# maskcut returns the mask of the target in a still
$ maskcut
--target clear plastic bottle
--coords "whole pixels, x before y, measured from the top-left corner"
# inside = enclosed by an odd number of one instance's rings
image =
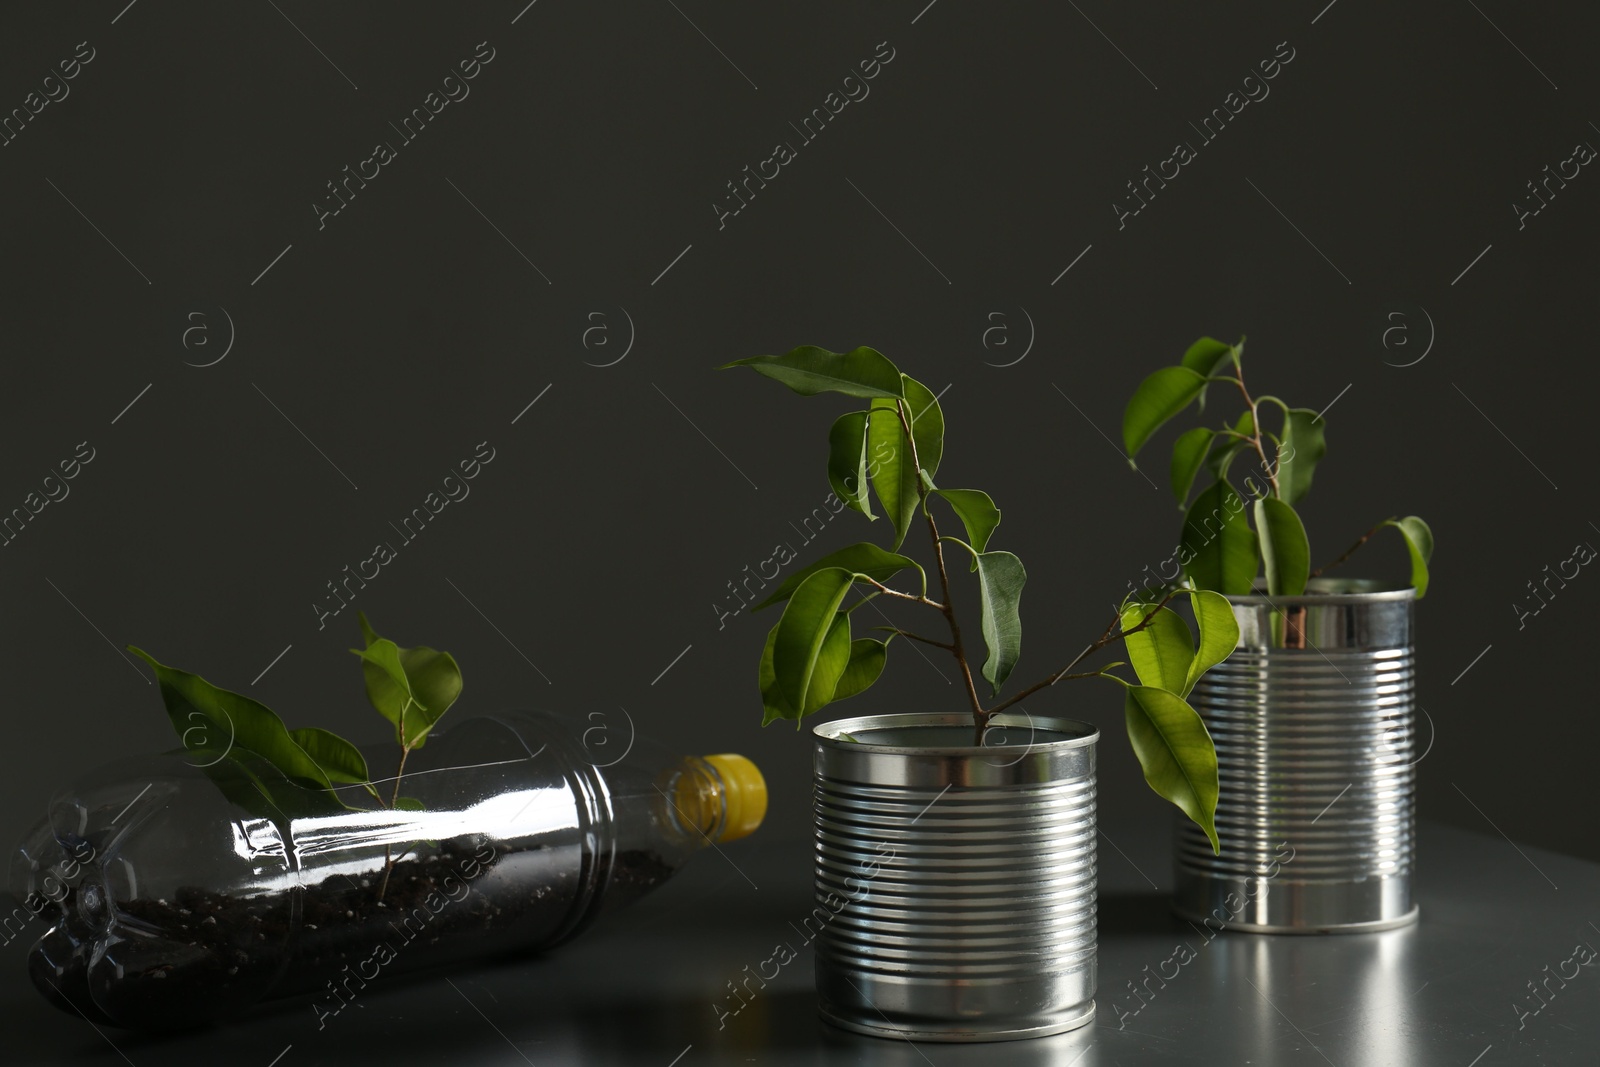
[[[201,768],[191,750],[125,760],[97,769],[58,797],[15,854],[9,885],[19,904],[0,919],[5,941],[27,929],[43,931],[29,952],[29,973],[40,992],[58,1007],[106,1024],[143,1029],[182,1028],[237,1013],[264,999],[309,994],[325,1026],[369,984],[400,972],[546,948],[579,934],[597,918],[664,883],[696,850],[753,832],[766,812],[766,787],[756,766],[741,756],[682,757],[639,742],[609,764],[559,721],[539,714],[466,719],[438,732],[409,758],[401,789],[420,809],[328,810],[327,794],[300,789],[312,814],[283,815],[286,782],[271,783],[276,811],[250,801],[248,772],[270,775],[272,769],[233,760]],[[373,767],[394,758],[390,749],[368,753]]]

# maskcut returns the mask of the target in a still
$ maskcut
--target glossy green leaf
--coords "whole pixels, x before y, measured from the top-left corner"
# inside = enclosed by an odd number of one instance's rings
[[[799,716],[787,702],[776,686],[776,677],[773,665],[773,653],[779,625],[775,623],[767,635],[758,671],[758,683],[763,703],[763,714],[762,725],[765,726],[778,719],[791,719],[798,720]]]
[[[394,810],[409,811],[421,811],[426,810],[425,806],[420,800],[410,797],[398,797],[393,805]]]
[[[867,411],[856,411],[840,416],[832,426],[829,436],[828,476],[835,495],[848,506],[873,520],[877,517],[870,507],[870,487],[867,471],[867,448],[866,441]]]
[[[981,672],[997,694],[1020,658],[1021,639],[1020,598],[1026,578],[1026,572],[1019,558],[1009,551],[976,553],[980,588],[981,628],[989,653]]]
[[[813,689],[810,706],[804,714],[812,714],[832,700],[853,694],[852,692],[838,693],[845,682],[854,653],[854,645],[849,638],[848,624],[842,615],[835,619],[825,640],[821,656],[825,676]],[[795,720],[798,729],[803,715],[795,710],[777,688],[773,657],[778,628],[776,624],[768,633],[758,674],[764,710],[762,726],[779,719]],[[836,682],[830,685],[827,678],[842,661],[843,669]],[[871,685],[868,679],[862,686]]]
[[[400,648],[391,640],[373,635],[364,649],[349,650],[363,660],[364,676],[369,703],[396,726],[396,742],[404,744],[402,723],[405,716],[411,714],[418,704],[400,658]]]
[[[267,707],[243,695],[216,687],[201,677],[162,664],[148,653],[132,645],[127,648],[152,666],[169,717],[185,748],[219,753],[242,749],[259,756],[290,780],[302,780],[324,789],[332,783],[323,768],[292,738],[282,720]]]
[[[891,361],[871,348],[859,347],[846,353],[833,353],[816,346],[799,346],[783,356],[762,355],[733,361],[718,369],[745,366],[783,383],[800,395],[808,396],[826,392],[836,392],[864,399],[902,397],[901,374]]]
[[[1198,631],[1198,645],[1181,689],[1176,690],[1182,696],[1187,697],[1201,677],[1214,666],[1224,660],[1236,650],[1239,638],[1237,618],[1229,601],[1221,594],[1208,590],[1196,590],[1190,592],[1190,600]]]
[[[778,689],[773,661],[773,652],[779,627],[775,624],[767,636],[758,673],[758,681],[763,703],[763,727],[778,719],[794,720],[798,727],[803,716],[795,711]],[[831,699],[842,699],[860,690],[846,691],[847,680],[864,688],[874,680],[851,676],[851,668],[854,664],[856,646],[863,642],[849,642],[848,628],[840,631],[836,620],[824,645],[825,666],[830,672],[835,661],[841,631],[846,647],[844,657],[846,665],[833,689]],[[807,714],[819,709],[830,701],[818,697],[826,685],[817,685],[813,694],[813,706]],[[881,657],[877,669],[882,670]]]
[[[364,675],[369,703],[396,726],[396,739],[404,748],[420,747],[433,727],[457,699],[462,689],[462,677],[459,667],[451,655],[427,647],[403,648],[375,633],[363,614],[358,616],[367,648],[350,650],[363,659]]]
[[[318,765],[331,782],[359,784],[370,784],[370,774],[365,758],[355,745],[338,735],[324,729],[308,727],[291,731],[290,736]]]
[[[865,690],[877,681],[886,663],[887,642],[868,638],[851,641],[848,663],[835,688],[833,700],[838,701],[854,696]]]
[[[401,659],[413,692],[421,703],[421,714],[407,713],[405,744],[410,747],[420,747],[433,727],[453,704],[461,692],[463,684],[459,666],[450,654],[421,646],[401,650]]]
[[[1124,606],[1121,617],[1121,628],[1125,633],[1149,619],[1149,623],[1137,632],[1128,634],[1124,639],[1131,663],[1141,683],[1177,693],[1183,692],[1189,669],[1194,658],[1194,645],[1188,626],[1181,617],[1167,607],[1156,609],[1153,604],[1135,602]]]
[[[1216,436],[1213,430],[1203,427],[1197,427],[1183,433],[1174,444],[1170,468],[1170,484],[1180,510],[1185,506],[1195,478]]]
[[[845,547],[827,555],[791,575],[768,597],[756,606],[757,610],[788,599],[800,585],[818,571],[833,568],[840,568],[869,577],[879,582],[886,582],[908,568],[917,570],[919,576],[923,574],[922,569],[916,561],[906,556],[889,552],[870,542],[859,542]]]
[[[1425,596],[1429,582],[1429,565],[1434,546],[1433,534],[1427,523],[1418,516],[1408,516],[1398,520],[1389,520],[1388,525],[1392,525],[1400,531],[1405,540],[1410,557],[1412,570],[1411,581],[1416,590],[1416,595],[1419,600]]]
[[[1160,427],[1194,401],[1207,384],[1205,378],[1187,366],[1163,368],[1146,377],[1139,385],[1124,411],[1123,434],[1125,448],[1131,464],[1138,451]]]
[[[1127,686],[1125,701],[1125,718],[1129,738],[1149,785],[1160,795],[1173,803],[1205,832],[1216,854],[1221,854],[1214,822],[1219,789],[1218,769],[1214,745],[1201,716],[1180,697],[1164,689],[1145,686]]]
[[[918,465],[928,478],[930,486],[932,476],[937,473],[942,457],[945,423],[943,413],[936,396],[931,390],[908,375],[902,374],[904,398],[910,418]]]
[[[917,467],[911,462],[900,417],[896,410],[895,401],[875,400],[869,415],[867,435],[869,451],[869,470],[873,487],[884,510],[896,531],[892,548],[899,549],[915,519],[919,500]]]
[[[970,489],[933,490],[933,494],[941,497],[950,505],[962,522],[972,547],[981,553],[985,550],[990,537],[1001,520],[1001,512],[986,492]],[[969,568],[976,571],[977,563],[974,557]]]
[[[1256,537],[1245,514],[1243,501],[1227,481],[1218,481],[1197,496],[1186,514],[1180,550],[1186,572],[1197,587],[1229,595],[1241,595],[1250,593],[1259,565]]]
[[[1233,350],[1231,346],[1210,337],[1202,337],[1190,346],[1183,357],[1182,365],[1206,377],[1213,375],[1221,362],[1229,357]],[[1208,388],[1202,388],[1196,400],[1197,410],[1204,411],[1207,399]],[[1179,507],[1184,503],[1180,500]]]
[[[803,715],[831,700],[834,688],[849,659],[849,635],[847,617],[839,615],[838,609],[854,579],[853,573],[837,566],[818,570],[800,583],[789,599],[775,632],[773,651],[774,682],[787,707]],[[839,618],[846,619],[841,650],[837,637],[831,637]]]
[[[1279,451],[1277,476],[1281,500],[1291,505],[1299,503],[1310,490],[1315,469],[1326,453],[1325,425],[1316,412],[1306,408],[1291,408],[1286,411],[1283,440]]]
[[[1182,360],[1182,366],[1194,371],[1202,376],[1210,376],[1215,373],[1218,365],[1232,353],[1233,346],[1207,336],[1199,339],[1189,346]]]
[[[1309,546],[1303,524],[1292,507],[1281,499],[1269,496],[1257,499],[1254,505],[1255,522],[1259,540],[1261,557],[1270,596],[1298,596],[1304,592],[1310,571]]]
[[[238,746],[213,748],[191,743],[186,746],[191,764],[200,768],[230,801],[252,816],[270,821],[284,841],[293,840],[293,820],[338,815],[357,808],[343,804],[333,791],[322,788],[299,777],[287,777],[282,770],[260,755]]]

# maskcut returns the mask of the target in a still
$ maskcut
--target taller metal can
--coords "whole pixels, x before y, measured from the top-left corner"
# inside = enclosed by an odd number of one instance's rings
[[[1200,829],[1186,822],[1177,833],[1175,910],[1193,920],[1233,929],[1273,933],[1330,933],[1387,929],[1416,921],[1412,887],[1415,841],[1415,682],[1413,589],[1386,589],[1376,582],[1315,580],[1297,597],[1232,596],[1240,633],[1237,650],[1197,683],[1190,700],[1214,737],[1219,767],[1220,797],[1215,821],[1222,852],[1215,856]]]

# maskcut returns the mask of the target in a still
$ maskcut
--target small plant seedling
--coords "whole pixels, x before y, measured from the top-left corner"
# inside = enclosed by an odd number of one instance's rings
[[[351,651],[361,658],[367,698],[373,707],[393,724],[400,755],[387,799],[372,779],[364,756],[354,744],[331,731],[311,726],[290,731],[276,713],[249,697],[214,686],[199,676],[163,664],[137,646],[127,647],[152,666],[166,710],[183,745],[231,799],[253,814],[272,820],[287,835],[290,818],[357,810],[340,796],[340,786],[359,786],[381,809],[422,810],[421,801],[400,795],[407,756],[424,744],[431,730],[459,696],[463,685],[460,669],[451,655],[427,647],[403,648],[375,633],[363,613],[359,618],[365,645]],[[386,849],[386,865],[377,898],[382,898],[394,860]]]
[[[946,549],[960,549],[976,577],[982,637],[989,653],[980,670],[995,701],[1021,657],[1020,598],[1027,574],[1016,554],[988,547],[1002,515],[992,498],[980,489],[942,487],[935,482],[944,454],[946,420],[934,393],[874,349],[863,347],[842,354],[804,345],[781,356],[758,356],[725,365],[748,367],[804,396],[833,392],[868,402],[867,408],[839,415],[829,434],[828,476],[839,501],[874,521],[873,499],[888,519],[893,536],[890,550],[866,541],[835,551],[792,574],[757,608],[783,602],[783,614],[767,636],[758,671],[765,723],[800,719],[872,687],[884,670],[890,641],[900,636],[946,651],[957,665],[974,726],[974,744],[982,745],[991,719],[1036,693],[1067,679],[1103,677],[1123,686],[1126,728],[1149,785],[1198,824],[1218,849],[1214,820],[1218,793],[1217,755],[1204,723],[1185,699],[1201,676],[1233,650],[1239,634],[1232,609],[1222,595],[1206,589],[1168,589],[1156,600],[1126,599],[1103,632],[1061,669],[992,706],[979,693],[969,646],[958,621]],[[852,621],[864,605],[877,614],[885,603],[915,605],[943,616],[949,639],[927,637],[895,625],[874,627],[887,638],[852,637]],[[929,595],[927,570],[900,550],[912,528],[925,525],[938,582],[937,598]],[[1085,659],[1118,640],[1124,641],[1137,682],[1112,674],[1123,662],[1078,672]],[[1198,641],[1168,602],[1186,593],[1198,625]],[[964,527],[965,539],[941,532],[940,519],[952,516]],[[908,571],[915,579],[912,590],[896,588],[887,583]]]
[[[1189,347],[1178,365],[1161,368],[1142,380],[1126,407],[1123,422],[1124,445],[1130,462],[1160,427],[1193,404],[1203,412],[1208,388],[1216,383],[1234,386],[1244,401],[1244,410],[1218,428],[1196,427],[1176,438],[1170,461],[1170,486],[1180,509],[1187,508],[1176,561],[1192,586],[1229,595],[1251,594],[1262,570],[1268,596],[1300,596],[1309,580],[1345,562],[1377,533],[1391,527],[1399,531],[1410,554],[1411,580],[1419,600],[1427,593],[1434,540],[1428,524],[1416,516],[1386,518],[1364,533],[1345,553],[1313,571],[1307,535],[1295,508],[1311,489],[1313,474],[1326,453],[1325,422],[1321,414],[1308,408],[1293,408],[1275,396],[1252,396],[1245,383],[1242,362],[1244,339],[1234,346],[1203,336]],[[1249,456],[1258,466],[1242,483],[1251,502],[1247,518],[1245,502],[1229,480],[1230,468],[1242,456]],[[1214,480],[1189,503],[1188,498],[1203,465]],[[1269,429],[1262,409],[1269,405],[1280,410],[1277,433]]]

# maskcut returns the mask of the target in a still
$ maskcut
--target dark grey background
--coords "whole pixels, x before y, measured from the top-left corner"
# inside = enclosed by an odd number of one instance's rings
[[[117,649],[126,641],[267,702],[290,722],[382,740],[350,656],[357,606],[398,639],[454,651],[468,680],[458,714],[517,706],[603,714],[693,751],[742,750],[767,770],[780,829],[805,821],[809,746],[785,726],[762,730],[754,667],[769,619],[717,617],[728,584],[786,540],[807,557],[887,530],[847,512],[808,547],[793,529],[826,497],[825,438],[840,398],[805,399],[719,362],[808,344],[877,347],[941,394],[949,427],[941,482],[988,489],[1007,516],[995,540],[1030,566],[1020,684],[1056,668],[1101,628],[1126,582],[1168,555],[1179,531],[1158,439],[1145,481],[1113,446],[1129,391],[1201,333],[1248,337],[1252,386],[1328,412],[1330,451],[1303,512],[1320,562],[1387,514],[1423,514],[1438,535],[1433,591],[1420,606],[1420,693],[1435,735],[1420,768],[1423,816],[1600,859],[1588,802],[1597,749],[1588,571],[1520,629],[1514,603],[1582,541],[1598,544],[1590,409],[1598,179],[1585,170],[1521,230],[1512,203],[1581,141],[1600,145],[1590,12],[1485,2],[1081,5],[641,3],[238,5],[115,1],[9,9],[0,49],[0,110],[10,110],[85,39],[96,57],[0,156],[1,313],[7,382],[0,511],[10,510],[84,440],[96,457],[0,556],[10,713],[0,786],[0,833],[14,840],[79,768],[174,741],[154,689]],[[1102,803],[1164,834],[1168,815],[1138,777],[1112,688],[1080,683],[1027,704],[1102,726]],[[495,461],[324,630],[312,605],[346,564],[353,566],[485,439]],[[494,61],[325,228],[310,206],[484,40]],[[744,211],[719,229],[714,202],[885,40],[894,60]],[[962,707],[952,665],[897,647],[881,685],[839,713]],[[1295,57],[1214,143],[1200,147],[1196,124],[1285,40]],[[1121,230],[1111,204],[1184,139],[1199,155]],[[1348,572],[1401,576],[1404,553],[1396,537],[1368,548]]]

